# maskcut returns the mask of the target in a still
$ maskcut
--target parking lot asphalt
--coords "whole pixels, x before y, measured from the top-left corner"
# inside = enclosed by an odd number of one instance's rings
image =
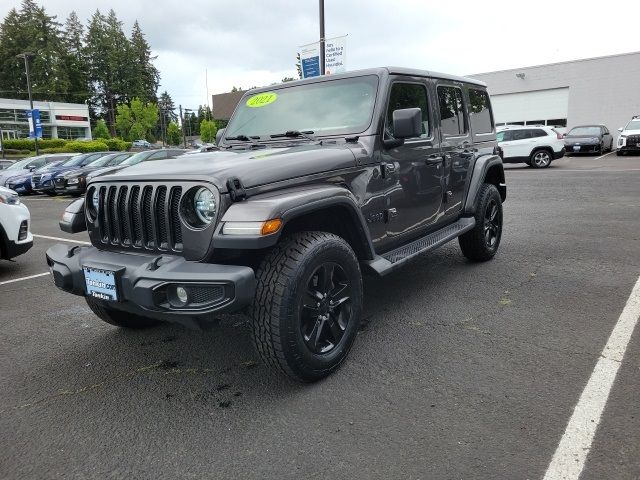
[[[243,315],[226,316],[204,333],[169,325],[142,332],[124,332],[101,322],[91,313],[83,299],[57,291],[48,275],[5,284],[1,283],[47,272],[43,252],[57,241],[37,236],[32,250],[12,263],[0,260],[0,478],[275,478],[542,479],[573,410],[640,273],[640,157],[613,156],[571,157],[555,161],[548,170],[535,170],[519,165],[506,166],[508,190],[502,246],[494,261],[482,264],[467,263],[455,242],[421,257],[402,270],[384,278],[365,279],[365,313],[358,338],[346,364],[330,378],[312,385],[297,385],[270,372],[253,352]],[[640,333],[636,328],[622,362],[581,477],[585,479],[639,479],[640,475]],[[66,235],[56,225],[69,199],[28,196],[33,234],[86,241],[86,235]]]

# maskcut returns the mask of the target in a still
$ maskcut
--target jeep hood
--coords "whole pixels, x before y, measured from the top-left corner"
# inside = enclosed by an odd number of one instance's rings
[[[261,148],[248,150],[240,149],[199,153],[167,160],[142,162],[109,175],[102,175],[95,181],[147,181],[208,180],[215,184],[222,193],[227,190],[226,183],[229,178],[238,177],[246,188],[268,184],[283,180],[352,167],[355,165],[355,157],[347,144],[325,146],[304,144],[299,146]]]

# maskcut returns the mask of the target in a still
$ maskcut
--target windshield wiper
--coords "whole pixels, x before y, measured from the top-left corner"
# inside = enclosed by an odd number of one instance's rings
[[[232,140],[249,141],[261,139],[260,138],[259,136],[249,136],[242,134],[239,135],[235,136],[229,136],[225,137],[225,140]]]
[[[311,130],[302,131],[296,130],[291,130],[284,133],[274,134],[270,135],[271,138],[280,138],[284,137],[295,138],[301,136],[311,141],[316,141],[316,138],[311,135],[315,132]]]

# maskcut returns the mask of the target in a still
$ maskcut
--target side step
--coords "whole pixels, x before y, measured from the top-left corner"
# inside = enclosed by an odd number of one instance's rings
[[[466,232],[474,228],[476,220],[472,217],[464,217],[455,222],[425,236],[417,239],[407,244],[385,253],[377,256],[372,260],[365,263],[374,271],[382,276],[387,274],[402,266],[411,259],[423,253],[428,252],[456,238]]]

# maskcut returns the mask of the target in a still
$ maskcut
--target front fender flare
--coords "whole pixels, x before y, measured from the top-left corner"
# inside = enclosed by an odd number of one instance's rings
[[[257,195],[231,205],[224,214],[216,230],[213,242],[213,248],[242,249],[256,249],[265,248],[275,245],[279,239],[283,229],[270,235],[260,236],[246,235],[223,235],[222,230],[224,223],[233,221],[242,222],[250,221],[254,222],[280,218],[285,226],[290,221],[309,213],[331,207],[339,206],[347,209],[358,231],[361,241],[366,244],[368,252],[373,258],[374,251],[362,213],[356,198],[350,191],[343,187],[335,185],[319,185],[298,187]]]

